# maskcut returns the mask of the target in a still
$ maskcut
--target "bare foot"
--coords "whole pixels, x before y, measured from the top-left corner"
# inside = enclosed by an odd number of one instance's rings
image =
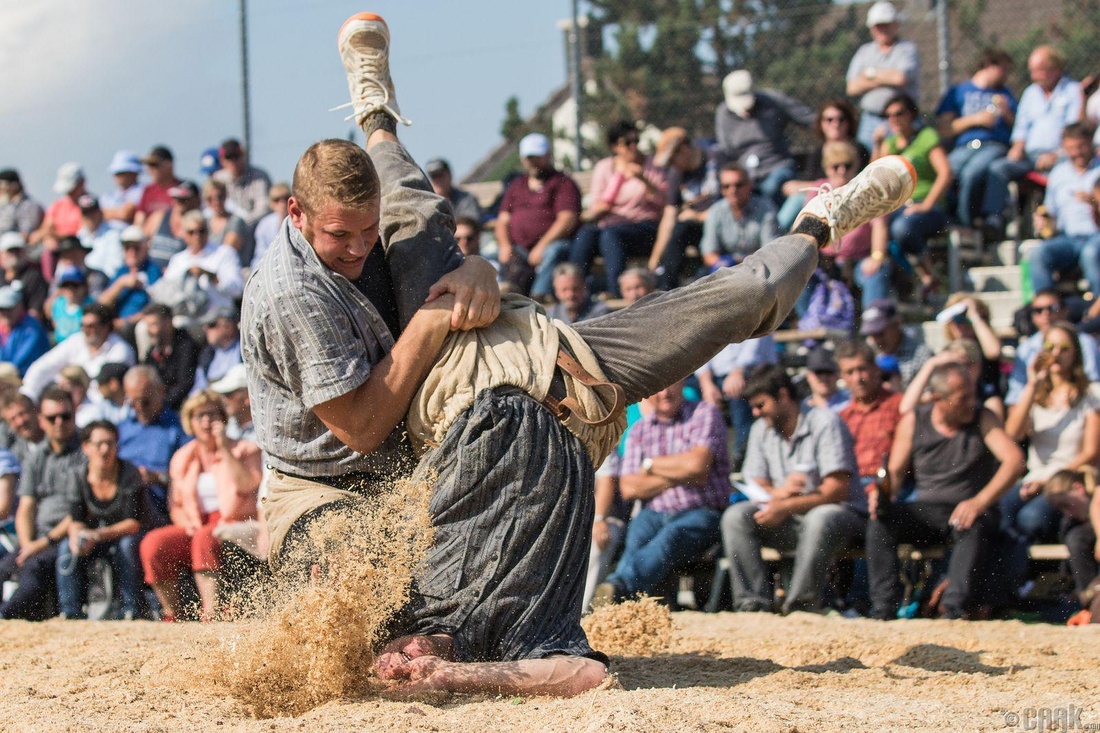
[[[434,635],[411,635],[400,637],[390,642],[378,653],[374,668],[379,679],[387,680],[410,679],[415,669],[413,662],[421,658],[429,657],[442,661],[454,660],[454,643],[453,638],[445,634]]]

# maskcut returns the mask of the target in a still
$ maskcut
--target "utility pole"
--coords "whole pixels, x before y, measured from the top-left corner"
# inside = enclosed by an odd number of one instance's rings
[[[576,153],[575,170],[579,172],[582,168],[583,153],[582,118],[582,88],[580,25],[579,0],[572,0],[572,59],[571,90],[575,105],[575,147]]]
[[[247,11],[247,0],[239,0],[239,15],[241,62],[241,74],[243,117],[243,144],[248,154],[252,153],[251,140],[251,125],[248,56]]]

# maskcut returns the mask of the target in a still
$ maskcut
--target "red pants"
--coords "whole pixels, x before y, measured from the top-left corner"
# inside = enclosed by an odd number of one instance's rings
[[[150,585],[176,581],[182,571],[216,571],[220,564],[220,542],[211,534],[221,515],[216,512],[206,516],[204,524],[190,537],[182,526],[171,525],[152,530],[143,539],[140,546],[140,555],[146,583]]]

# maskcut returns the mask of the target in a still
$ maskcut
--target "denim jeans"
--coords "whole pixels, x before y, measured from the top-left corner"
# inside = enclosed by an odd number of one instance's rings
[[[914,255],[921,255],[926,251],[928,239],[943,232],[947,224],[947,217],[943,209],[938,206],[930,211],[908,214],[900,210],[891,215],[889,219],[890,236],[899,246],[905,254]]]
[[[108,557],[113,570],[115,583],[119,589],[123,612],[136,616],[139,609],[139,581],[138,535],[130,535],[111,541],[97,544],[87,556],[74,556],[66,539],[59,544],[56,564],[59,610],[69,618],[78,619],[87,618],[84,609],[87,592],[87,569],[89,562],[100,557]]]
[[[982,203],[988,170],[993,162],[1005,156],[1008,148],[1000,142],[982,142],[981,147],[974,148],[967,145],[957,147],[948,154],[948,161],[955,175],[958,185],[956,212],[957,219],[963,226],[972,226],[975,217],[982,213]]]
[[[777,207],[783,203],[784,199],[782,192],[783,184],[793,179],[796,172],[794,166],[788,162],[774,169],[756,181],[755,189],[760,195],[773,201]]]
[[[889,256],[881,262],[877,270],[870,276],[866,275],[862,268],[862,260],[854,264],[853,276],[855,282],[862,290],[861,300],[862,308],[867,309],[873,300],[886,299],[890,297],[890,274],[892,266]]]
[[[55,566],[59,545],[51,545],[28,559],[18,569],[18,586],[10,598],[0,605],[0,619],[19,619],[35,621],[45,620],[55,615],[56,601],[56,579]],[[12,566],[10,570],[5,566],[5,571],[10,572],[15,570],[14,556],[8,555],[3,559]]]
[[[602,227],[589,224],[581,227],[574,240],[569,259],[588,273],[597,250],[604,259],[605,283],[601,290],[619,298],[618,278],[625,268],[625,261],[628,256],[648,256],[652,249],[656,239],[658,223],[654,221],[621,224]]]
[[[1021,161],[1013,161],[1006,157],[999,158],[991,163],[988,168],[985,181],[985,190],[981,207],[982,214],[987,220],[992,216],[1002,220],[1008,196],[1008,184],[1021,178],[1034,169],[1034,161],[1026,156]]]
[[[794,569],[783,610],[813,610],[821,606],[827,572],[835,555],[843,549],[858,545],[864,534],[867,519],[844,504],[823,504],[811,509],[803,515],[794,515],[776,526],[766,527],[757,524],[753,516],[761,508],[753,502],[743,502],[729,507],[723,514],[721,522],[723,544],[728,561],[735,610],[748,611],[771,610],[772,596],[769,572],[761,556],[761,547],[767,545],[781,551],[795,550]]]
[[[544,252],[542,261],[535,268],[535,277],[531,289],[531,297],[537,299],[553,293],[552,281],[554,268],[559,264],[568,260],[572,243],[571,239],[558,239],[549,243]]]
[[[1014,486],[999,501],[1001,521],[1001,530],[1021,537],[1029,544],[1033,542],[1050,542],[1056,539],[1061,513],[1044,497],[1040,495],[1027,499],[1020,498],[1020,486]]]
[[[1029,258],[1032,286],[1035,292],[1053,287],[1055,273],[1066,273],[1079,266],[1084,276],[1088,280],[1091,293],[1100,294],[1100,233],[1091,235],[1058,235],[1045,241],[1030,253]]]
[[[880,127],[886,128],[887,123],[885,116],[872,113],[865,110],[860,110],[860,121],[855,138],[869,151],[873,151],[875,147],[874,138],[874,131]]]
[[[631,521],[627,529],[624,552],[616,569],[608,578],[620,593],[629,596],[644,593],[652,595],[669,573],[698,559],[711,547],[720,541],[719,524],[720,514],[717,509],[704,507],[673,514],[668,514],[644,508]]]

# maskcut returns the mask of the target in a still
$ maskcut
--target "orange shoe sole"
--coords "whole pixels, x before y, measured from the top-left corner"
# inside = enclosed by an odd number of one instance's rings
[[[385,20],[380,16],[376,14],[368,12],[362,12],[351,16],[342,24],[338,33],[338,40],[342,35],[343,31],[348,24],[358,20],[371,21],[379,21],[386,25]]]

